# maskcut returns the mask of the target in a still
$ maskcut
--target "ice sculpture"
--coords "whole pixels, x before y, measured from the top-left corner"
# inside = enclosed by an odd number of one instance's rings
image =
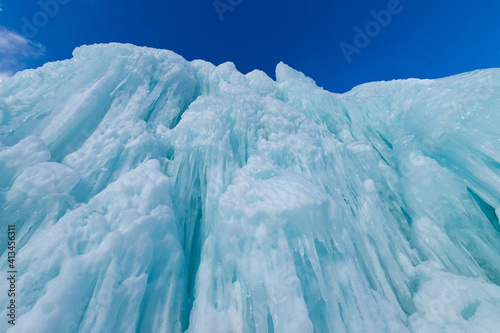
[[[345,94],[334,94],[317,87],[313,80],[281,63],[276,68],[276,82],[259,70],[243,75],[230,62],[218,66],[202,61],[187,61],[172,52],[117,44],[78,47],[71,60],[49,63],[37,70],[26,70],[0,83],[0,146],[1,264],[0,295],[2,332],[284,332],[498,332],[500,320],[500,69],[482,70],[437,80],[407,80],[364,84]],[[8,324],[7,236],[8,224],[16,227],[16,326]]]

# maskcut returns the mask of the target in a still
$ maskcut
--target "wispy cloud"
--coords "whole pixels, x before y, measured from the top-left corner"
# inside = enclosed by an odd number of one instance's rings
[[[45,48],[40,43],[36,43],[27,39],[18,33],[0,26],[0,78],[13,75],[16,72],[24,68],[28,59],[38,58],[44,54]],[[1,9],[1,2],[0,7]]]

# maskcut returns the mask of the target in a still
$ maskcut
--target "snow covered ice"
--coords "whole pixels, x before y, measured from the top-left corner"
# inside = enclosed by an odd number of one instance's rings
[[[500,322],[500,69],[482,70],[437,80],[405,80],[364,84],[345,94],[334,94],[317,87],[313,80],[281,63],[276,68],[276,82],[259,70],[243,75],[230,62],[217,66],[198,60],[189,62],[172,52],[117,44],[78,47],[71,60],[49,63],[37,70],[26,70],[0,82],[0,139],[1,273],[0,284],[0,332],[186,332],[190,333],[261,332],[499,332]],[[17,315],[15,327],[7,323],[7,224],[17,225]]]

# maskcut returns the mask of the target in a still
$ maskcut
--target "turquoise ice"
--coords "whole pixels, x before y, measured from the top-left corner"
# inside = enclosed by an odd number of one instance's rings
[[[189,62],[172,52],[117,44],[78,47],[71,60],[49,63],[37,70],[26,70],[0,82],[0,194],[1,219],[0,332],[186,332],[190,333],[261,332],[498,332],[500,322],[500,69],[482,70],[436,80],[404,80],[363,84],[344,94],[334,94],[317,87],[313,80],[282,63],[277,66],[275,81],[259,70],[242,75],[231,62],[217,66],[198,60]],[[8,223],[17,225],[17,319],[14,328],[7,323],[7,270],[6,235]]]

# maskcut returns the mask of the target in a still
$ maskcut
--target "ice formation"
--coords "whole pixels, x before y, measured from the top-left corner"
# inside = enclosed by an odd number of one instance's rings
[[[500,322],[500,69],[482,70],[437,80],[405,80],[364,84],[345,94],[334,94],[317,87],[313,80],[281,63],[276,68],[276,82],[259,70],[243,75],[230,62],[217,66],[198,60],[189,62],[172,52],[117,44],[78,47],[72,59],[24,71],[0,83],[0,187],[2,260],[0,286],[1,332],[186,332],[190,333],[261,332],[499,332]],[[17,325],[7,324],[7,273],[6,236],[8,223],[17,225]]]

